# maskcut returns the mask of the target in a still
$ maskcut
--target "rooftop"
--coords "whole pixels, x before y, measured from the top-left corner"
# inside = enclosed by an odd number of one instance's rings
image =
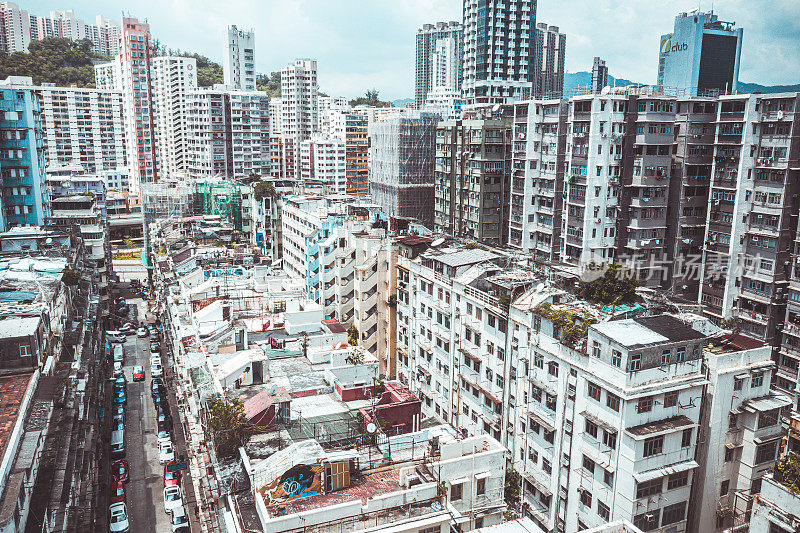
[[[600,323],[593,326],[595,330],[629,349],[633,349],[662,344],[703,339],[704,335],[672,315],[663,315],[634,318]]]
[[[693,421],[684,415],[679,415],[670,418],[649,422],[635,426],[626,429],[626,431],[635,437],[643,437],[658,433],[672,431],[695,425]]]
[[[16,421],[20,413],[20,408],[33,374],[31,373],[22,374],[0,377],[0,452],[5,453],[8,442]]]

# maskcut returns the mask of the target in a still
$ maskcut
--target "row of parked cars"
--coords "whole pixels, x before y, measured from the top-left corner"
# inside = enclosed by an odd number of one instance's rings
[[[172,422],[166,390],[162,379],[163,371],[158,333],[154,326],[137,326],[130,324],[122,327],[118,330],[106,332],[106,337],[110,344],[114,363],[114,373],[112,377],[113,403],[113,422],[111,442],[111,453],[114,460],[111,466],[111,485],[109,530],[114,533],[126,533],[130,531],[130,523],[127,507],[125,487],[129,480],[129,464],[125,457],[125,406],[127,402],[127,382],[122,367],[124,363],[124,349],[122,345],[128,335],[135,333],[139,338],[150,338],[150,357],[151,379],[150,386],[157,424],[157,440],[159,448],[159,461],[164,467],[164,508],[170,519],[171,531],[175,533],[186,533],[190,531],[180,483],[181,475],[176,459],[172,437]],[[146,380],[143,366],[138,365],[133,367],[132,378],[134,382]]]

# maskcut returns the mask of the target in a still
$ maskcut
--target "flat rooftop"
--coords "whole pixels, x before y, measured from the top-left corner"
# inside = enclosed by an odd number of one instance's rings
[[[659,315],[648,317],[637,317],[630,319],[619,320],[600,323],[592,326],[597,331],[629,349],[636,349],[655,345],[704,339],[705,335],[671,315]]]

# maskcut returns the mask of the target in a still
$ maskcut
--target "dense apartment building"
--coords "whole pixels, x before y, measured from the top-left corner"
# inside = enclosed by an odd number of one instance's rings
[[[223,72],[225,85],[248,91],[256,91],[256,80],[254,50],[254,32],[239,30],[235,24],[227,27],[227,37],[225,49],[223,55]]]
[[[591,81],[591,91],[594,93],[600,93],[604,87],[608,86],[608,68],[605,61],[599,57],[594,57],[593,61]]]
[[[435,153],[436,115],[425,112],[406,113],[375,123],[370,127],[369,178],[370,195],[373,201],[381,206],[384,212],[391,217],[396,218],[414,219],[426,224],[432,224],[434,215],[434,167]]]
[[[0,226],[7,228],[18,226],[34,226],[44,224],[48,212],[49,204],[45,187],[45,139],[43,129],[41,103],[39,96],[31,90],[3,84],[0,88],[0,170],[2,174],[2,199],[0,203]]]
[[[269,114],[269,98],[265,92],[233,89],[223,85],[217,85],[211,88],[200,89],[187,93],[188,154],[187,169],[190,176],[197,178],[223,177],[236,180],[247,178],[253,173],[264,176],[269,173],[270,157]]]
[[[137,192],[141,183],[152,183],[158,180],[158,171],[156,142],[154,97],[153,93],[151,37],[148,24],[139,22],[136,18],[123,17],[119,39],[119,46],[117,55],[113,61],[95,64],[95,80],[97,88],[121,90],[122,95],[127,159],[131,174],[130,186],[132,191]]]
[[[297,142],[304,140],[318,129],[318,97],[317,64],[315,60],[301,59],[281,69],[281,99],[282,103],[281,120],[281,134],[297,138]]]
[[[416,32],[415,79],[415,103],[419,110],[426,104],[428,92],[438,87],[446,87],[460,94],[463,74],[464,46],[464,33],[462,23],[455,21],[426,24]]]
[[[327,138],[315,133],[309,138],[299,143],[299,161],[300,173],[299,178],[304,184],[306,188],[318,189],[321,194],[343,194],[347,193],[346,170],[346,145],[344,141],[336,138]]]
[[[435,195],[434,206],[434,231],[498,246],[508,242],[511,159],[512,151],[512,117],[497,116],[496,118],[472,118],[460,120],[439,122],[436,129]]]
[[[345,127],[344,137],[346,153],[346,194],[353,196],[365,196],[369,194],[369,151],[368,120],[365,114],[355,111],[348,111],[344,117]]]
[[[514,106],[513,159],[511,169],[511,195],[509,221],[509,245],[514,248],[525,250],[534,260],[545,263],[560,260],[562,246],[562,223],[564,199],[563,195],[566,155],[568,102],[560,99],[524,102]]]
[[[197,89],[197,66],[195,58],[165,56],[153,58],[153,94],[158,155],[159,174],[163,176],[171,176],[178,172],[187,172],[188,146],[188,113],[187,104],[188,94]]]
[[[533,60],[531,65],[533,85],[532,94],[533,98],[562,98],[565,68],[566,42],[566,35],[559,32],[558,26],[549,26],[544,23],[537,23],[533,37]]]
[[[709,200],[702,268],[704,278],[700,288],[700,298],[706,313],[719,319],[738,318],[742,333],[775,345],[779,343],[779,327],[785,320],[791,262],[797,228],[798,196],[800,192],[797,159],[800,146],[796,135],[799,97],[796,93],[765,95],[720,96],[718,103],[713,165],[711,170]]]
[[[534,35],[536,20],[536,0],[488,0],[484,2],[464,2],[463,7],[464,56],[462,89],[465,106],[504,103],[515,100],[523,100],[531,98],[532,85],[535,79],[533,64],[535,44]]]
[[[521,510],[544,532],[586,530],[618,519],[631,522],[643,531],[716,531],[730,527],[735,494],[758,493],[761,478],[775,460],[782,433],[780,417],[790,398],[770,389],[773,366],[768,345],[741,335],[721,332],[700,315],[651,315],[645,307],[635,313],[588,303],[548,283],[539,275],[512,265],[513,256],[495,249],[473,248],[457,243],[412,237],[398,239],[397,280],[397,376],[421,397],[423,414],[449,423],[467,435],[491,434],[509,450],[512,466],[522,475]],[[579,334],[563,328],[563,315],[583,324]]]
[[[99,54],[113,56],[118,50],[119,24],[115,21],[97,15],[94,25],[76,17],[73,10],[59,11],[51,11],[49,17],[32,15],[14,2],[2,1],[0,5],[0,48],[4,53],[27,52],[30,42],[51,37],[67,38],[75,41],[85,39],[90,40],[92,51]]]
[[[31,77],[11,77],[6,80],[6,85],[32,91],[38,95],[41,105],[41,117],[44,133],[46,166],[53,166],[78,164],[88,173],[122,169],[126,166],[126,152],[121,91],[110,89],[98,89],[71,87],[59,87],[48,85],[34,86]]]

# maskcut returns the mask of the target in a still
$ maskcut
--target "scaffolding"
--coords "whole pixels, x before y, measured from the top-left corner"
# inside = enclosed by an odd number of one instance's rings
[[[194,191],[188,178],[178,177],[163,178],[155,183],[141,183],[141,195],[144,214],[150,222],[160,219],[178,219],[190,215],[192,211],[192,202]]]
[[[242,231],[242,197],[240,185],[236,182],[216,179],[199,180],[195,183],[194,210],[194,215],[218,215],[223,219],[232,224],[235,230]]]
[[[389,216],[395,218],[415,219],[428,226],[433,223],[435,140],[437,115],[433,113],[417,112],[393,117],[374,124],[370,132],[370,193],[374,202],[381,205]]]

